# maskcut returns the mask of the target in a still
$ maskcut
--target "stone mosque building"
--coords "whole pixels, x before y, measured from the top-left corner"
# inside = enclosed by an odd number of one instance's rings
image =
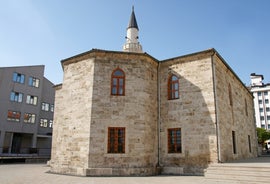
[[[64,72],[63,83],[56,86],[56,92],[52,149],[50,164],[53,173],[87,176],[139,176],[163,174],[188,175],[202,175],[210,163],[218,163],[257,156],[257,144],[252,95],[230,67],[215,49],[211,49],[172,58],[161,61],[144,52],[138,40],[138,26],[135,16],[134,9],[132,11],[127,30],[126,42],[123,47],[123,51],[111,51],[94,49],[60,61]]]

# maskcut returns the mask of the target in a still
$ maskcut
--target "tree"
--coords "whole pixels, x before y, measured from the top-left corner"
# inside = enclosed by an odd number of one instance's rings
[[[259,144],[263,145],[263,144],[266,140],[270,139],[270,131],[269,133],[266,129],[262,128],[256,128],[257,131],[258,141]]]

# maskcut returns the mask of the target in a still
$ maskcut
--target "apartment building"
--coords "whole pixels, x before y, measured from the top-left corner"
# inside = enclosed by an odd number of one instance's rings
[[[36,66],[3,67],[0,68],[0,155],[5,156],[14,156],[32,154],[45,156],[50,156],[51,149],[52,129],[53,123],[54,101],[55,90],[53,89],[54,84],[44,77],[44,72],[45,66],[41,65]]]
[[[260,75],[253,73],[250,75],[251,83],[250,90],[253,94],[254,98],[254,106],[256,121],[256,126],[260,128],[264,128],[265,129],[270,130],[270,106],[269,102],[270,98],[270,83],[265,84],[263,83],[264,77],[263,75]]]

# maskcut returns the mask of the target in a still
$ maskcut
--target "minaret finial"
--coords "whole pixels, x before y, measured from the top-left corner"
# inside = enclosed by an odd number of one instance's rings
[[[132,52],[142,53],[142,47],[138,41],[138,34],[139,30],[135,15],[134,8],[134,6],[132,6],[132,12],[130,18],[129,25],[128,23],[127,31],[126,42],[123,47],[123,51]]]

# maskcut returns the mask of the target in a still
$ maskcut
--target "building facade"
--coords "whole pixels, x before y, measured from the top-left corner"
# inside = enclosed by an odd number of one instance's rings
[[[109,51],[94,49],[61,61],[64,73],[63,83],[56,87],[56,93],[52,153],[50,162],[51,172],[56,173],[86,176],[117,176],[130,175],[183,174],[202,175],[209,164],[257,156],[257,143],[254,117],[253,112],[253,96],[215,49],[212,49],[160,61],[144,52],[136,39],[130,47],[129,37],[138,38],[138,27],[133,10],[127,32],[127,40],[122,52],[116,51]]]
[[[53,88],[54,84],[44,77],[44,65],[39,65],[37,66],[5,67],[0,68],[0,114],[0,156],[13,156],[33,154],[41,156],[50,156],[51,148],[51,142],[53,121],[55,89]]]
[[[269,83],[265,84],[263,82],[264,78],[263,75],[260,75],[253,73],[250,75],[251,81],[250,90],[253,94],[254,100],[254,108],[255,112],[256,126],[260,128],[263,128],[267,130],[270,130],[270,102],[269,104],[270,96],[270,85]]]

